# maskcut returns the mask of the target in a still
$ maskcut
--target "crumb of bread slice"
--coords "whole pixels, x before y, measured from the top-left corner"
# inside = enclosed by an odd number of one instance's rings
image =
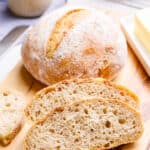
[[[12,92],[13,91],[0,91],[0,145],[5,146],[9,144],[14,138],[17,134],[21,128],[23,123],[23,111],[25,104],[25,103],[22,96],[20,94]]]
[[[85,100],[77,102],[57,108],[51,112],[39,121],[35,123],[31,129],[27,133],[24,143],[24,150],[38,150],[42,149],[47,150],[51,149],[56,150],[64,150],[68,149],[75,150],[79,149],[82,150],[94,150],[99,149],[101,150],[108,149],[119,146],[123,144],[131,143],[136,141],[142,134],[143,130],[143,125],[142,125],[140,113],[136,111],[133,107],[129,106],[128,104],[118,100],[114,100],[94,99]]]
[[[115,99],[119,99],[122,101],[127,103],[133,107],[137,109],[138,109],[139,105],[138,97],[131,91],[124,87],[115,83],[106,80],[101,78],[92,78],[88,79],[76,79],[66,80],[53,85],[43,89],[36,94],[35,95],[31,101],[31,103],[26,107],[25,112],[26,116],[31,120],[36,121],[41,118],[47,114],[52,110],[63,105],[77,101],[80,99],[84,99],[95,98],[99,97],[100,98]]]

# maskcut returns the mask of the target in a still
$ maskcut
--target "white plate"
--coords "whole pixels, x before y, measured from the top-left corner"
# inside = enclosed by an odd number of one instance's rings
[[[14,46],[8,49],[7,50],[5,53],[4,52],[2,56],[1,54],[0,61],[0,81],[2,81],[6,76],[15,66],[21,59],[20,51],[21,49],[21,45],[16,45],[18,46]]]
[[[128,42],[132,48],[134,52],[140,61],[146,71],[149,76],[150,76],[150,52],[148,52],[138,40],[134,34],[134,16],[127,16],[122,18],[121,19],[121,24],[124,32],[126,36]]]

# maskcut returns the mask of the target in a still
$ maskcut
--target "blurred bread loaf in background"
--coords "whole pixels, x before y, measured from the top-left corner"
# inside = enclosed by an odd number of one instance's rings
[[[25,17],[33,17],[41,15],[49,6],[49,4],[50,4],[52,0],[8,0],[8,7],[15,15]]]

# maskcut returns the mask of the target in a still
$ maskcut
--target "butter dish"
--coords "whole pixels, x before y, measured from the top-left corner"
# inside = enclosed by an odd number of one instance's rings
[[[137,38],[135,34],[134,33],[134,15],[130,15],[132,16],[126,16],[121,18],[121,25],[124,33],[126,37],[128,43],[129,43],[133,50],[136,55],[140,61],[148,75],[150,76],[150,51],[147,50]]]

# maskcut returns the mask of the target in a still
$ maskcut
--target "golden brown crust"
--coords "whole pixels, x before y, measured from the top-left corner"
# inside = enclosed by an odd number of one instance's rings
[[[112,99],[114,100],[105,101],[107,100],[97,99],[92,99],[92,103],[93,102],[103,102],[103,103],[107,102],[111,103],[115,103],[121,107],[127,108],[130,111],[135,114],[135,115],[141,123],[140,122],[141,126],[140,127],[141,129],[135,137],[135,139],[130,139],[132,138],[128,137],[128,142],[127,139],[123,142],[125,143],[120,143],[116,141],[116,144],[114,141],[114,146],[110,147],[113,148],[123,144],[132,143],[134,142],[141,137],[144,131],[144,130],[141,117],[140,113],[138,112],[133,108],[128,105],[128,104],[118,100]],[[42,124],[47,120],[49,116],[53,115],[55,112],[60,113],[64,110],[64,108],[68,106],[79,105],[82,103],[90,103],[90,101],[91,99],[87,100],[83,100],[62,106],[50,112],[44,117],[36,122],[34,124],[28,131],[25,138],[24,142],[23,149],[26,150],[25,145],[26,139],[27,141],[28,136],[30,136],[30,131],[31,133],[32,129],[34,129],[37,124]],[[92,149],[100,150],[98,149],[103,150],[106,148],[102,147],[96,148],[94,147],[90,149],[94,150]],[[106,149],[110,149],[109,147]]]
[[[59,81],[67,79],[77,78],[100,77],[108,78],[109,79],[113,79],[124,65],[126,59],[127,53],[126,41],[120,29],[113,23],[109,17],[99,12],[94,9],[78,7],[74,8],[65,7],[52,13],[49,17],[44,18],[29,30],[22,47],[22,56],[24,65],[29,72],[38,80],[45,84],[50,85]],[[76,19],[70,19],[71,25],[73,22],[73,25],[69,26],[69,23],[64,25],[67,29],[61,28],[62,25],[57,27],[57,22],[63,22],[64,18],[68,21],[67,13],[76,11],[74,10],[83,10],[72,14],[69,18],[74,14]],[[60,29],[59,34],[56,34],[55,29]],[[50,43],[48,42],[50,39]],[[49,57],[46,56],[49,55]]]

